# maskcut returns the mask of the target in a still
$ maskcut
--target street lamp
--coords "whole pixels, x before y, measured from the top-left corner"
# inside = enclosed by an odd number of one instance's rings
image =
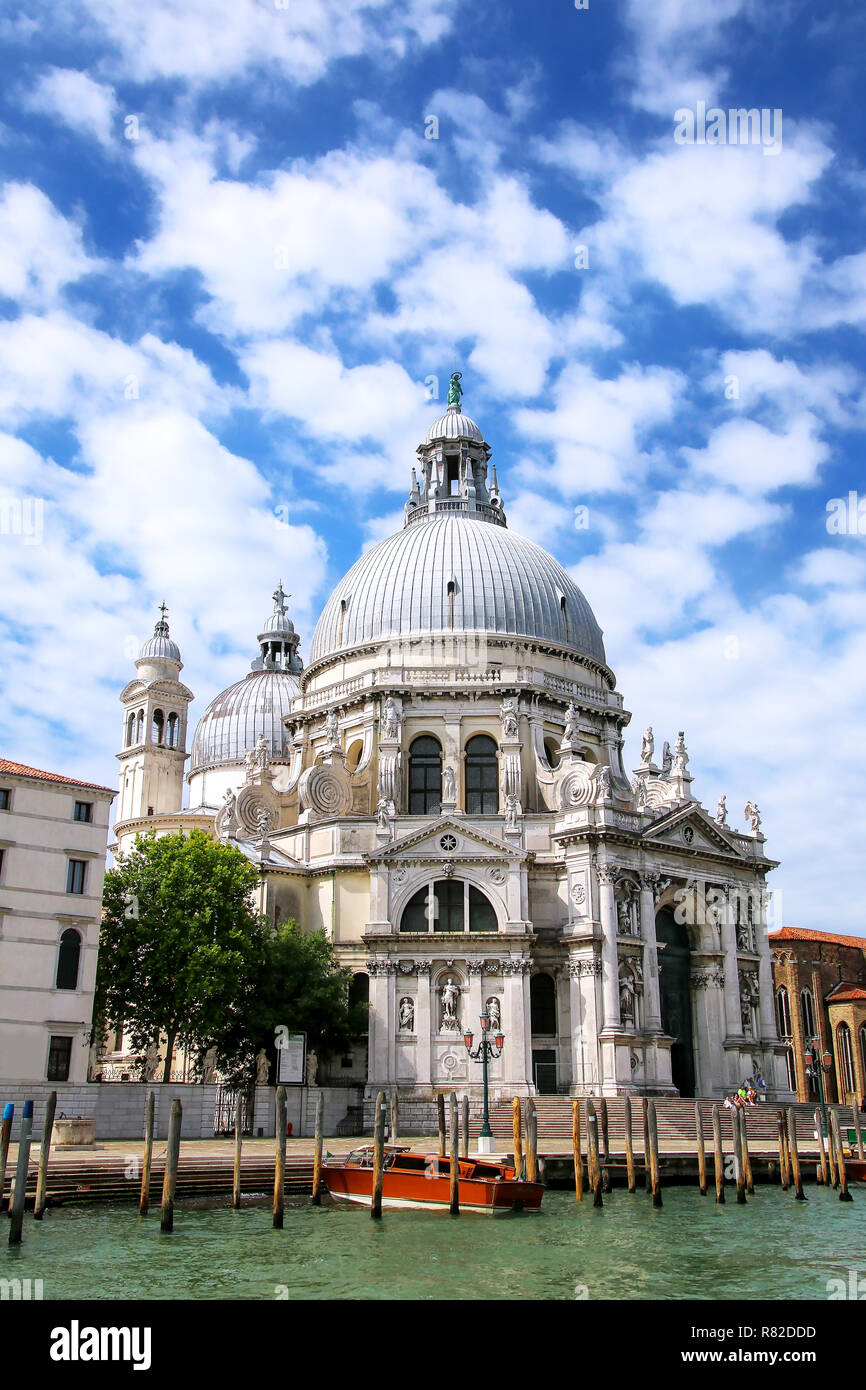
[[[831,1052],[824,1052],[819,1061],[818,1048],[821,1040],[817,1036],[812,1039],[804,1056],[807,1074],[812,1078],[817,1078],[822,1114],[823,1129],[825,1135],[829,1135],[826,1102],[823,1073],[831,1071],[833,1059]]]
[[[480,1015],[482,1034],[477,1047],[473,1053],[472,1047],[474,1036],[471,1031],[464,1032],[464,1043],[471,1060],[481,1061],[483,1078],[483,1106],[482,1125],[479,1136],[477,1150],[479,1154],[491,1154],[494,1150],[494,1138],[490,1129],[488,1097],[488,1061],[500,1057],[504,1044],[504,1035],[499,1031],[492,1039],[490,1035],[490,1018],[486,1008]]]

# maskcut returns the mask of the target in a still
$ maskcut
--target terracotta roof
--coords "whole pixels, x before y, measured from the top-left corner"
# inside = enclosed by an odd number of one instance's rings
[[[59,783],[75,787],[104,791],[116,795],[115,789],[83,781],[51,772],[40,770],[5,759],[0,758],[0,777],[4,774]]]
[[[793,927],[784,927],[775,932],[769,933],[769,939],[771,946],[777,942],[792,941],[808,941],[853,947],[866,951],[866,936],[854,936],[835,934],[814,929],[804,929]]]
[[[866,989],[858,986],[847,984],[842,984],[829,995],[825,997],[828,1004],[835,1004],[840,1002],[861,1001],[866,1001]]]

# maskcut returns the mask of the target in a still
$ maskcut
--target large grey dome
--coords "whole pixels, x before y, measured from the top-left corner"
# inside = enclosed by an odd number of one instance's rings
[[[208,705],[197,726],[193,741],[190,764],[190,774],[208,766],[242,761],[246,749],[252,748],[261,735],[266,736],[272,759],[283,761],[287,759],[286,733],[282,721],[290,713],[292,700],[300,693],[296,676],[285,670],[260,670],[250,672],[245,678],[222,692]]]
[[[602,635],[588,602],[560,564],[541,547],[499,525],[493,525],[463,513],[424,516],[373,547],[359,559],[331,595],[318,622],[311,644],[310,662],[367,643],[393,637],[459,631],[523,636],[563,644],[605,664]]]

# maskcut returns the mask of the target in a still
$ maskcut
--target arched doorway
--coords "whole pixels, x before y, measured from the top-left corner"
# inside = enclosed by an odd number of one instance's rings
[[[530,1022],[531,1026],[533,1081],[539,1094],[555,1094],[557,1090],[557,1058],[556,1047],[557,1023],[556,990],[555,982],[549,974],[541,973],[532,976],[530,982]]]
[[[695,1093],[695,1071],[690,988],[690,946],[685,926],[677,922],[671,909],[663,908],[656,918],[656,934],[658,942],[665,947],[659,954],[659,978],[662,1030],[675,1039],[671,1049],[672,1080],[682,1097],[692,1097]]]

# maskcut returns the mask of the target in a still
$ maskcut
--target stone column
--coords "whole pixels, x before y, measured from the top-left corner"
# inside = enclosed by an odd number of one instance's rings
[[[759,991],[760,999],[759,1010],[761,1039],[765,1042],[775,1042],[777,1035],[774,1002],[774,990],[770,950],[764,927],[759,925],[756,929],[757,943],[759,954]]]
[[[659,882],[660,874],[652,872],[640,874],[640,933],[645,942],[644,972],[646,1013],[644,1026],[646,1032],[660,1032],[662,1028],[661,1019],[658,955],[655,920],[655,900],[654,891]]]
[[[597,1011],[595,994],[597,957],[593,955],[570,959],[568,967],[570,996],[572,1060],[572,1087],[575,1092],[582,1093],[594,1092],[598,1085]]]
[[[597,867],[600,903],[599,913],[602,932],[603,997],[603,1031],[618,1030],[621,1024],[619,1000],[618,957],[616,937],[617,921],[614,887],[618,873],[616,867],[607,863],[599,863]]]
[[[386,971],[386,963],[382,960],[372,960],[367,963],[370,980],[370,1002],[369,1015],[370,1063],[368,1079],[371,1085],[385,1084],[389,1078],[388,1066],[389,1054],[388,1021],[388,1001],[389,981]]]
[[[417,963],[418,981],[417,1016],[416,1015],[417,1080],[419,1086],[429,1086],[431,1082],[431,1035],[432,1031],[431,1008],[431,962],[422,960]]]
[[[525,1088],[530,1078],[527,1068],[527,1049],[532,1047],[529,1035],[529,1015],[524,994],[524,979],[521,960],[510,960],[503,963],[504,1025],[506,1037],[506,1069],[503,1079],[504,1085],[513,1084],[520,1088]]]
[[[739,981],[739,971],[736,933],[733,906],[726,892],[721,929],[721,940],[724,953],[725,992],[725,1014],[727,1034],[728,1038],[741,1038],[743,1034]]]

